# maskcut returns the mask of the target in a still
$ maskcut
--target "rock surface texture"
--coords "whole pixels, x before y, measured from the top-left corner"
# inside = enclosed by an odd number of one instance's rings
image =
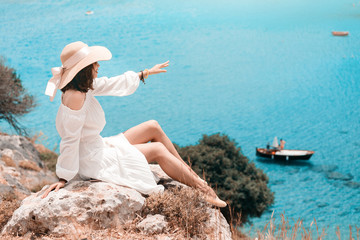
[[[33,194],[22,201],[20,208],[15,211],[12,218],[3,229],[3,233],[16,233],[23,235],[30,231],[35,232],[51,233],[56,235],[73,234],[77,233],[77,228],[81,229],[83,225],[96,229],[118,227],[125,223],[125,222],[134,218],[136,213],[141,210],[142,206],[144,205],[145,199],[140,193],[135,190],[103,182],[77,181],[72,181],[66,187],[61,189],[57,192],[51,191],[46,199],[42,199],[40,195],[45,191],[46,187],[37,194]]]
[[[30,141],[24,137],[20,136],[0,135],[0,189],[5,191],[0,191],[0,196],[3,197],[7,194],[14,194],[19,200],[31,194],[32,191],[37,191],[47,184],[58,181],[54,173],[45,169],[38,152]]]
[[[168,225],[166,219],[165,221],[165,216],[159,214],[153,215],[149,214],[146,218],[137,224],[137,228],[142,231],[149,234],[160,233],[162,233],[167,226]]]

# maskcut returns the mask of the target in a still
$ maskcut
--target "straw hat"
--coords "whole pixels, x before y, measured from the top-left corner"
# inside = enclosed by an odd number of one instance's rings
[[[46,89],[45,94],[50,96],[50,100],[53,101],[56,93],[57,89],[61,89],[67,85],[76,75],[79,71],[91,64],[97,62],[97,61],[110,60],[112,56],[111,52],[107,48],[100,46],[92,46],[90,47],[86,44],[80,41],[76,41],[65,46],[60,56],[61,61],[62,63],[62,67],[56,67],[51,69],[53,76],[48,82]]]

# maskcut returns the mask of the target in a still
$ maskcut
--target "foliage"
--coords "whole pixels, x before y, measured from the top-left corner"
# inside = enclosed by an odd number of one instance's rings
[[[56,166],[58,155],[54,152],[50,151],[48,152],[40,152],[40,158],[45,164],[47,168],[53,172],[55,172],[56,168]]]
[[[33,96],[29,95],[23,87],[20,79],[15,70],[4,65],[4,60],[0,58],[0,120],[5,120],[15,129],[18,134],[25,135],[27,134],[25,129],[18,123],[17,117],[21,116],[27,113],[32,110],[35,106],[35,104]]]
[[[268,177],[261,169],[257,169],[253,162],[249,162],[248,158],[241,153],[241,150],[234,141],[229,139],[226,135],[215,134],[210,136],[204,135],[197,145],[194,145],[178,148],[179,153],[184,160],[189,159],[195,172],[201,176],[204,174],[206,179],[211,186],[216,189],[218,196],[222,199],[226,200],[230,207],[221,209],[224,215],[229,222],[235,218],[231,212],[237,213],[241,213],[241,223],[248,221],[248,217],[260,217],[263,212],[274,202],[274,195],[267,186],[268,182]]]

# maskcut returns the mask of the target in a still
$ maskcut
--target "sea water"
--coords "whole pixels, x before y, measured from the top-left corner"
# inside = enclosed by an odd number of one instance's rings
[[[173,141],[182,146],[196,143],[204,134],[223,133],[228,135],[240,145],[243,153],[269,176],[271,189],[275,194],[275,203],[259,218],[252,218],[254,228],[262,227],[268,222],[273,211],[277,219],[283,212],[291,220],[304,219],[304,226],[309,226],[315,217],[320,228],[326,228],[329,235],[335,238],[335,227],[339,226],[342,234],[347,235],[349,225],[360,224],[360,177],[359,170],[360,138],[359,112],[360,65],[360,2],[352,0],[258,0],[227,0],[223,1],[205,0],[146,1],[142,0],[76,1],[0,1],[0,54],[5,57],[9,66],[15,68],[28,92],[34,96],[38,107],[19,120],[31,134],[43,133],[42,141],[50,148],[56,148],[60,140],[55,127],[55,118],[60,101],[60,91],[52,103],[44,93],[46,84],[51,75],[50,68],[62,65],[59,56],[65,44],[80,40],[90,45],[102,45],[110,49],[113,54],[112,60],[100,63],[99,76],[112,76],[129,70],[138,71],[170,59],[166,74],[150,76],[133,95],[124,98],[110,97],[98,98],[106,114],[107,124],[101,135],[106,136],[114,135],[149,119],[156,119]],[[255,147],[264,147],[275,136],[286,140],[286,148],[315,150],[314,156],[308,162],[282,164],[260,160],[255,157]],[[349,37],[333,37],[330,31],[350,31]],[[5,122],[1,122],[1,130],[14,133]],[[333,175],[351,180],[332,180]],[[94,11],[90,16],[85,11]]]

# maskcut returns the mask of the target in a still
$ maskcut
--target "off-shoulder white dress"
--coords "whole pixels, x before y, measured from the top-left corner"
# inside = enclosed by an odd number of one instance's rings
[[[135,147],[129,143],[123,133],[110,137],[101,137],[100,133],[106,124],[104,111],[95,97],[107,95],[116,96],[124,96],[132,94],[136,90],[139,85],[139,78],[137,73],[130,71],[121,75],[110,78],[104,77],[95,79],[93,84],[94,90],[89,90],[86,94],[85,102],[80,110],[73,110],[69,108],[61,103],[56,118],[56,128],[61,138],[60,151],[56,166],[56,173],[58,177],[69,181],[78,174],[83,178],[92,178],[125,186],[132,188],[142,193],[147,194],[163,191],[163,186],[157,184],[144,155]]]

